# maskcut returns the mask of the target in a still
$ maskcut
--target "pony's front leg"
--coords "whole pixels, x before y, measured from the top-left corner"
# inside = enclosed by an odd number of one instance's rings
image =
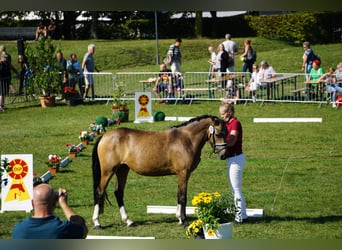
[[[182,225],[187,226],[188,224],[186,217],[186,213],[187,193],[187,184],[188,178],[187,176],[185,177],[179,177],[178,186],[178,201],[176,213],[176,216],[179,220],[179,225]]]
[[[121,220],[127,224],[127,226],[131,226],[135,223],[131,220],[130,220],[128,216],[124,206],[121,206],[119,209],[121,217]]]
[[[181,217],[181,211],[182,205],[181,204],[177,204],[176,215],[176,217],[179,221],[179,223],[177,224],[182,225],[183,223]]]

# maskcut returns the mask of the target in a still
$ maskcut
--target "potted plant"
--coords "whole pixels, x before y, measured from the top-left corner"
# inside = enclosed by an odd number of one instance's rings
[[[77,154],[82,150],[79,147],[73,144],[68,143],[67,145],[66,143],[66,149],[69,154],[69,158],[73,158],[77,156]]]
[[[56,94],[60,94],[62,89],[62,74],[56,65],[56,57],[55,59],[56,47],[52,43],[51,37],[42,37],[36,42],[32,43],[27,46],[25,51],[32,74],[32,78],[28,87],[27,88],[29,93],[32,94],[40,95],[40,98],[42,106],[43,107],[49,106],[49,103],[44,103],[47,101],[52,101],[52,107],[54,104]]]
[[[210,193],[206,192],[202,192],[192,198],[192,205],[195,206],[195,213],[197,216],[197,220],[193,221],[188,227],[185,234],[189,237],[198,237],[213,238],[231,238],[232,235],[231,232],[232,223],[234,220],[236,212],[236,208],[234,200],[231,194],[230,195],[226,194],[222,195],[218,192]],[[229,232],[223,237],[224,233],[220,232],[219,230],[224,227],[228,227]]]
[[[102,124],[97,124],[94,122],[95,123],[91,123],[89,127],[89,128],[94,134],[96,136],[103,132],[104,130]]]
[[[49,169],[49,170],[52,174],[56,174],[56,172],[59,172],[60,164],[60,162],[61,158],[59,156],[50,154],[48,157],[48,162],[47,160],[46,164]]]
[[[124,87],[123,83],[116,83],[114,88],[113,99],[112,112],[112,116],[113,120],[118,120],[122,122],[127,122],[128,120],[129,114],[129,110],[125,99],[124,99],[126,95],[124,91]]]
[[[80,131],[79,139],[80,139],[84,147],[85,146],[89,144],[90,136],[88,132],[89,131]]]

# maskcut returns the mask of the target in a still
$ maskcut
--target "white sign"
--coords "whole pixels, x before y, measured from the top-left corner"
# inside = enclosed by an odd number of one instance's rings
[[[23,154],[19,155],[11,154],[6,155],[1,155],[1,164],[4,169],[7,168],[2,177],[1,196],[1,212],[8,211],[18,211],[23,210],[29,213],[32,209],[32,205],[31,201],[33,196],[33,158],[32,154]],[[5,159],[9,166],[3,166]]]
[[[152,107],[151,92],[136,92],[135,95],[135,123],[146,122],[153,122]]]

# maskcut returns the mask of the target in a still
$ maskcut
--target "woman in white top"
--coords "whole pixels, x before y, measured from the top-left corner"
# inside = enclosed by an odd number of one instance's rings
[[[212,46],[209,46],[208,48],[208,52],[209,52],[211,56],[209,60],[208,61],[208,62],[210,65],[209,73],[210,71],[209,79],[213,78],[217,78],[217,74],[214,73],[218,71],[216,67],[217,57],[215,52]]]

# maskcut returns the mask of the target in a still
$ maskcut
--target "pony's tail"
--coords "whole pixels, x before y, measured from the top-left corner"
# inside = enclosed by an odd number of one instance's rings
[[[94,201],[94,205],[98,204],[99,202],[100,210],[104,209],[103,208],[103,204],[100,203],[104,203],[100,201],[102,200],[103,202],[103,198],[101,199],[100,195],[98,189],[100,183],[101,177],[101,171],[99,159],[98,154],[98,145],[102,137],[103,136],[100,136],[95,143],[93,148],[92,157],[92,162],[93,182],[93,189]]]

